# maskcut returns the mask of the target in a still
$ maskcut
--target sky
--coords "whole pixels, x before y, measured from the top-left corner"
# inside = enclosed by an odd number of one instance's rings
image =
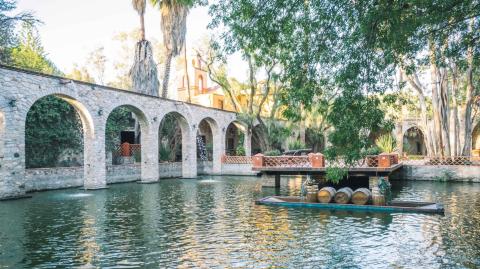
[[[75,64],[83,64],[88,54],[93,50],[101,46],[105,47],[105,55],[110,59],[114,58],[118,50],[112,41],[112,37],[119,32],[129,32],[139,27],[139,17],[130,4],[132,0],[18,0],[17,11],[32,11],[43,23],[38,27],[44,47],[50,59],[64,72],[69,72]],[[207,7],[196,7],[191,10],[187,22],[187,47],[191,47],[203,37],[209,33],[207,26],[210,20]],[[161,41],[160,22],[160,11],[148,5],[145,20],[146,33],[147,39],[155,38]],[[242,78],[245,73],[237,68],[228,73],[236,77]],[[234,67],[241,63],[239,57],[232,57]],[[113,74],[106,74],[107,78]]]

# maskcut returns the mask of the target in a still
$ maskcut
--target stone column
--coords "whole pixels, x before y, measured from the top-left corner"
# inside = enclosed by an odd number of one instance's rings
[[[183,126],[182,129],[182,178],[197,178],[197,147],[196,138],[197,128],[189,126]]]
[[[212,137],[213,149],[213,174],[220,175],[222,171],[222,157],[225,153],[225,135],[226,127],[223,131],[219,128],[212,128],[212,133],[213,139]]]
[[[24,114],[17,111],[17,108],[2,104],[5,108],[3,119],[3,131],[0,138],[0,143],[3,143],[3,151],[0,156],[0,200],[25,196],[25,125],[26,113]]]
[[[396,123],[394,131],[394,135],[395,137],[398,150],[399,157],[402,157],[403,155],[403,124],[401,121]]]
[[[142,127],[141,144],[141,182],[146,183],[155,182],[159,180],[159,164],[158,147],[159,149],[158,140],[158,127],[154,128],[148,128]]]
[[[106,164],[105,141],[105,133],[106,119],[97,119],[93,121],[93,127],[89,127],[84,123],[84,134],[84,189],[91,190],[106,188]]]

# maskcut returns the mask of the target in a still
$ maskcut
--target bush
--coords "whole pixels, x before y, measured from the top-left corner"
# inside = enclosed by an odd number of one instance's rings
[[[397,147],[395,138],[390,134],[386,134],[381,136],[375,141],[375,143],[382,152],[383,153],[392,153],[397,150],[396,149]]]
[[[282,155],[280,151],[277,149],[273,150],[267,151],[263,154],[266,156],[278,156]]]
[[[239,145],[238,147],[237,145],[236,151],[236,155],[239,156],[245,156],[246,154],[245,150],[243,146],[244,145]]]
[[[295,150],[306,149],[306,145],[301,141],[299,140],[295,140],[297,141],[292,141],[288,143],[288,149],[291,150]]]
[[[366,149],[362,152],[364,156],[371,155],[377,155],[381,153],[381,151],[379,147],[375,146],[371,146],[370,148]]]
[[[159,149],[159,157],[160,161],[166,161],[164,162],[170,161],[171,150],[169,148],[162,144],[160,144]]]

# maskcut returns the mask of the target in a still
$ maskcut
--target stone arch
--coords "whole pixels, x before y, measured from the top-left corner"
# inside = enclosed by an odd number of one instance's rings
[[[127,103],[122,104],[118,104],[108,111],[105,124],[107,125],[110,118],[117,109],[125,108],[134,115],[132,125],[130,131],[127,132],[133,132],[133,140],[129,139],[126,141],[122,141],[120,136],[119,146],[120,149],[122,142],[134,143],[130,147],[130,151],[126,152],[122,149],[120,159],[121,159],[120,164],[136,163],[141,162],[141,180],[149,182],[158,180],[158,168],[157,161],[153,159],[157,156],[152,156],[152,152],[151,147],[156,148],[155,138],[152,140],[151,127],[146,113],[135,105]],[[129,135],[125,135],[125,139]],[[126,131],[125,129],[120,131]],[[105,138],[107,140],[107,134]]]
[[[251,155],[250,149],[251,143],[251,137],[248,130],[248,127],[244,124],[237,120],[233,120],[226,126],[225,133],[225,155],[240,155],[242,154],[236,151],[238,147],[242,141],[241,134],[243,134],[243,145],[245,155]]]
[[[176,121],[180,128],[181,134],[181,151],[182,173],[182,177],[187,178],[194,178],[197,174],[196,143],[195,139],[196,135],[192,130],[190,122],[186,116],[178,111],[170,111],[165,114],[160,121],[160,129],[162,125],[162,121],[169,115],[173,117]],[[158,132],[158,137],[160,138],[161,131],[159,128]]]
[[[413,125],[406,129],[403,135],[403,152],[413,155],[427,155],[427,149],[425,143],[425,139],[424,132],[418,127],[414,125]]]
[[[207,147],[210,142],[211,144],[211,152],[212,169],[213,173],[221,173],[221,159],[224,152],[223,147],[223,136],[221,132],[217,121],[210,117],[206,117],[199,121],[198,126],[199,133],[204,132],[202,124],[207,126],[210,130],[211,134],[211,141],[207,141]],[[208,152],[210,150],[208,147],[207,150]]]
[[[42,92],[44,93],[31,99],[26,100],[26,105],[27,109],[25,110],[23,126],[26,128],[26,124],[28,113],[36,102],[48,96],[54,96],[66,102],[74,108],[81,121],[83,132],[83,163],[84,177],[83,181],[85,189],[93,189],[102,188],[106,186],[105,172],[104,159],[98,159],[98,153],[96,143],[96,127],[94,123],[94,119],[90,111],[83,102],[79,100],[72,95],[66,93],[68,89],[62,88]],[[24,128],[24,135],[26,134],[26,130]],[[25,161],[23,163],[25,166]]]

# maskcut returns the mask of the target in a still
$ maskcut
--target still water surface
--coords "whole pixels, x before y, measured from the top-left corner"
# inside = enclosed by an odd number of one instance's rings
[[[133,183],[113,185],[107,190],[88,192],[75,189],[34,193],[33,198],[0,203],[0,268],[274,268],[480,268],[480,184],[425,182],[393,182],[394,198],[444,202],[446,209],[446,216],[414,214],[388,214],[322,211],[317,209],[284,208],[255,205],[253,200],[276,193],[274,189],[262,189],[259,178],[209,177],[202,180],[165,180],[157,184],[146,185]],[[282,181],[282,189],[275,194],[298,194],[301,182],[298,178]]]

